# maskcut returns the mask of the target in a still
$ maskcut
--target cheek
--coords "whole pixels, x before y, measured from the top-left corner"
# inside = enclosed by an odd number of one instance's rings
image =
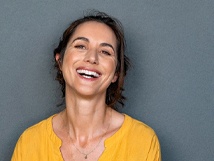
[[[65,55],[62,63],[62,67],[61,67],[64,74],[66,71],[72,70],[70,69],[74,67],[72,67],[73,65],[72,66],[73,63],[73,59],[69,56]]]
[[[74,53],[65,53],[63,60],[63,64],[68,65],[70,65],[75,62],[79,59],[78,55]]]
[[[114,60],[113,64],[114,68],[114,72],[116,72],[116,71],[118,67],[117,68],[118,64],[118,61],[116,60],[118,59]]]
[[[103,63],[106,68],[110,70],[116,70],[117,62],[117,61],[113,59],[108,59],[110,60],[107,59],[105,59],[101,62],[99,63]]]
[[[117,63],[114,59],[114,61],[112,61],[107,64],[106,63],[106,68],[108,72],[110,77],[109,77],[112,81],[110,82],[115,82],[117,80],[116,71]]]

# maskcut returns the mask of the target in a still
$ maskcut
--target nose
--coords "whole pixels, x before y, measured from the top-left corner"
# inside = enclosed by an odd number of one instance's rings
[[[98,54],[96,50],[89,50],[85,55],[84,61],[92,64],[99,64],[98,58]]]

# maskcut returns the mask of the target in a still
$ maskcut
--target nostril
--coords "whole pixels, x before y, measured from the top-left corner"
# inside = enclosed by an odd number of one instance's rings
[[[84,58],[85,61],[90,63],[93,64],[98,64],[98,56],[96,52],[88,52],[85,56],[85,60]]]

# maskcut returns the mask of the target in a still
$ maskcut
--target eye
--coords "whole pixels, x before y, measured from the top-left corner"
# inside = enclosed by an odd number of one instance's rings
[[[74,47],[78,49],[85,49],[87,48],[83,45],[75,45]]]
[[[109,52],[105,50],[101,50],[101,54],[102,53],[106,55],[111,55],[110,52]]]

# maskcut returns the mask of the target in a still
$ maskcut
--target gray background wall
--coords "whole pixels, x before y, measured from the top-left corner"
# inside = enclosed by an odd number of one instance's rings
[[[148,124],[156,131],[161,143],[163,161],[209,161],[214,160],[214,70],[214,20],[214,0],[136,0],[132,1],[126,0],[94,0],[88,1],[80,0],[76,1],[72,0],[11,0],[5,1],[1,0],[0,5],[0,161],[9,161],[18,137],[26,128],[60,110],[56,105],[61,101],[61,95],[59,87],[54,78],[52,51],[57,44],[60,36],[71,21],[83,15],[83,10],[94,8],[108,13],[120,19],[124,26],[128,47],[127,54],[131,59],[133,66],[127,77],[125,94],[128,98],[125,107],[122,111]]]

